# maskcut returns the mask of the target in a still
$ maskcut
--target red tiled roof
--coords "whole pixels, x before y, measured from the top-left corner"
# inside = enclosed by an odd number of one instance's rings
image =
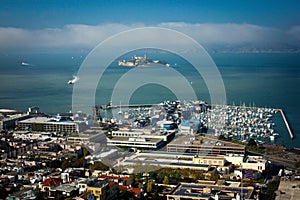
[[[114,180],[121,180],[119,179],[126,181],[131,180],[131,178],[127,177],[112,176],[104,175],[99,175],[98,178],[100,180],[105,180],[109,179]]]
[[[109,187],[110,187],[115,184],[116,184],[116,183],[112,181],[110,182],[109,183]]]
[[[98,179],[105,179],[103,180],[110,179],[120,179],[120,177],[118,176],[110,176],[104,175],[100,175],[99,174]]]
[[[138,195],[141,193],[141,189],[139,188],[137,188],[131,187],[130,190],[132,192],[137,196]]]
[[[41,185],[45,186],[52,187],[57,185],[61,183],[62,181],[62,179],[60,178],[51,178],[47,179],[41,183],[43,184]]]
[[[122,185],[119,185],[119,189],[121,190],[125,190],[130,191],[133,193],[135,194],[133,195],[137,195],[136,196],[140,194],[141,193],[141,189],[140,188],[136,188]]]

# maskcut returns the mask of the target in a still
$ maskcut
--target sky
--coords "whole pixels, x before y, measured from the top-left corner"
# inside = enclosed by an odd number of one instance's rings
[[[134,28],[151,26],[169,28],[183,32],[202,44],[217,47],[226,46],[251,49],[255,48],[279,50],[300,49],[300,0],[230,0],[226,1],[214,0],[144,0],[105,0],[89,1],[69,0],[59,1],[51,0],[46,1],[36,0],[2,0],[0,8],[0,51],[15,51],[26,48],[30,49],[57,48],[92,48],[111,35]]]

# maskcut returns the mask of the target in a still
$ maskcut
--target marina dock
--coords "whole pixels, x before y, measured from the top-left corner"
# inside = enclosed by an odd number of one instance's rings
[[[242,119],[238,118],[238,123],[244,124],[247,122],[251,123],[252,118],[256,117],[252,114],[253,110],[257,114],[256,119],[260,120],[270,115],[271,116],[276,112],[280,112],[283,120],[285,124],[287,130],[289,134],[291,139],[293,140],[294,136],[287,119],[282,109],[253,107],[243,105],[238,106],[234,105],[210,105],[205,103],[205,105],[210,106],[212,107],[211,111],[216,119],[219,120],[219,114],[225,111],[231,113],[233,115],[237,115],[241,112],[246,112],[243,114],[248,115],[248,118]],[[125,104],[114,105],[108,104],[110,105],[102,106],[101,105],[102,109],[136,108],[148,107],[149,108],[153,106],[158,106],[162,104],[139,104],[123,105]],[[246,127],[241,125],[240,129],[242,129],[239,131],[244,131],[253,132],[259,135],[260,135],[264,134],[260,128]],[[269,127],[265,127],[265,131],[270,131],[272,135],[271,131],[275,131],[271,128],[272,124],[271,126],[269,123]],[[213,124],[213,129],[214,129],[218,130],[219,128],[215,126],[214,122],[210,123]],[[246,110],[251,110],[250,115]],[[225,133],[226,131],[222,130],[221,131]],[[226,109],[229,109],[229,111],[226,111]],[[265,126],[268,126],[268,125],[265,124]],[[230,125],[228,128],[230,129]],[[260,122],[263,123],[265,122]]]
[[[290,138],[293,139],[294,137],[289,125],[289,124],[286,118],[283,110],[281,109],[277,109],[279,110],[281,114],[287,129],[290,135]]]
[[[159,105],[157,104],[131,104],[129,105],[113,105],[103,106],[104,109],[110,109],[125,108],[131,108],[146,107],[150,107]]]

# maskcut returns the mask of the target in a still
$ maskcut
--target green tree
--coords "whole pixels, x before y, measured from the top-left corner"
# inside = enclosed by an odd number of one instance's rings
[[[218,139],[221,140],[225,140],[225,139],[224,135],[220,135]]]
[[[257,145],[257,144],[253,138],[251,138],[248,143],[247,146],[250,147],[256,147]]]
[[[211,173],[211,177],[210,175],[209,180],[213,181],[217,181],[219,177],[218,174],[219,173],[215,170]]]
[[[5,160],[4,162],[2,162],[0,167],[3,168],[7,166],[7,164]]]
[[[298,162],[295,162],[295,166],[296,168],[300,168],[300,161],[296,161]]]
[[[104,171],[109,170],[109,167],[104,164],[103,163],[99,161],[95,161],[93,165],[90,166],[90,169],[93,170],[100,170]]]
[[[266,198],[264,199],[274,199],[275,192],[278,188],[280,181],[280,179],[279,178],[275,179],[277,178],[274,179],[267,184],[266,194]]]
[[[147,186],[147,192],[150,193],[151,193],[153,188],[152,183],[152,181],[148,181]]]
[[[156,180],[157,176],[157,173],[154,171],[150,171],[149,173],[149,177],[152,179]]]
[[[166,185],[170,184],[169,183],[169,179],[168,176],[165,176],[163,180],[163,184]]]

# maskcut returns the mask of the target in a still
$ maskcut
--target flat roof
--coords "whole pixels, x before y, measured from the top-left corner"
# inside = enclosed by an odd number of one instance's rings
[[[67,192],[71,192],[78,189],[77,188],[75,185],[65,184],[61,184],[63,185],[60,185],[50,190],[58,190]]]
[[[242,187],[227,186],[215,184],[209,184],[189,183],[180,183],[178,186],[170,196],[175,195],[201,197],[208,197],[205,195],[212,195],[210,194],[205,194],[200,191],[205,188],[217,189],[224,191],[235,193],[239,193],[242,191],[245,196],[245,198],[250,198],[254,189],[253,187]],[[195,189],[195,191],[193,192],[186,191],[191,189]],[[235,185],[233,182],[232,185]],[[198,192],[196,191],[201,190]]]
[[[201,164],[184,163],[180,163],[168,162],[159,161],[149,160],[127,160],[123,162],[134,163],[140,162],[144,164],[161,165],[168,165],[177,166],[194,167],[209,167],[209,165]]]
[[[213,157],[215,158],[220,157],[224,157],[223,155],[213,154],[204,154],[190,153],[186,153],[172,152],[156,151],[152,151],[150,152],[141,152],[141,154],[147,156],[147,155],[152,156],[158,156],[156,155],[161,156],[172,156],[181,157],[179,156],[194,157],[196,156],[201,157],[205,157],[205,156],[209,157]]]
[[[8,109],[2,109],[4,108],[0,109],[0,113],[12,113],[17,112],[19,111]]]
[[[31,117],[33,118],[24,119],[26,120],[21,120],[20,123],[41,123],[56,124],[68,124],[68,125],[72,124],[76,124],[75,122],[71,121],[49,121],[52,119],[48,117]]]
[[[162,140],[162,138],[146,138],[145,137],[146,141],[140,141],[138,140],[134,141],[130,141],[129,138],[134,138],[138,139],[140,138],[132,137],[114,137],[111,139],[107,141],[115,141],[115,142],[119,141],[138,143],[156,143]]]

